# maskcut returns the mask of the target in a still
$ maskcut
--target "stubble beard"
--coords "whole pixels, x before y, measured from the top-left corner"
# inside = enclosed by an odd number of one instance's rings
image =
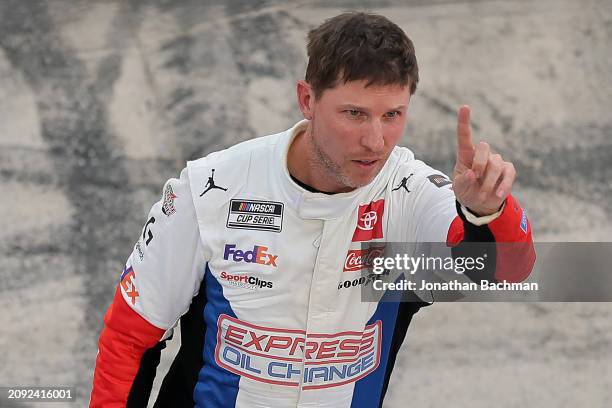
[[[355,189],[368,184],[368,182],[365,183],[354,180],[347,174],[341,166],[334,162],[332,158],[328,155],[324,151],[313,134],[310,137],[313,155],[310,161],[310,165],[314,172],[331,176],[342,188],[346,188]],[[313,117],[311,130],[314,134],[316,128],[314,119]]]

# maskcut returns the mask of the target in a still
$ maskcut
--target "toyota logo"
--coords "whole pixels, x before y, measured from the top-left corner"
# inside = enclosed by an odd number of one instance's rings
[[[365,231],[369,231],[373,229],[376,224],[377,220],[377,215],[376,211],[368,211],[370,212],[365,212],[359,220],[359,222],[357,226],[358,228]]]

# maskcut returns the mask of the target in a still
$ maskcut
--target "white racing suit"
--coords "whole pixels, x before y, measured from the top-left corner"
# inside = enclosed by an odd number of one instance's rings
[[[523,211],[511,196],[506,201],[502,211],[491,217],[479,219],[468,213],[469,221],[457,205],[449,178],[414,158],[410,150],[396,146],[382,170],[370,184],[350,192],[330,195],[310,192],[295,183],[287,170],[286,157],[293,136],[308,124],[304,120],[285,132],[251,140],[189,163],[178,179],[171,179],[165,184],[161,200],[152,207],[141,235],[123,270],[114,300],[108,310],[99,343],[91,406],[125,405],[146,406],[161,348],[180,319],[182,346],[162,385],[156,406],[240,407],[380,407],[395,359],[413,314],[423,303],[361,302],[361,270],[367,266],[361,244],[383,241],[442,242],[456,244],[462,240],[520,242],[531,243],[531,228]],[[522,266],[491,278],[521,281],[530,273],[535,254],[530,244]]]

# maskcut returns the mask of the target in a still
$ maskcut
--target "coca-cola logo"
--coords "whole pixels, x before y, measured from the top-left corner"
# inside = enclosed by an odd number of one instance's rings
[[[374,259],[378,257],[382,257],[384,252],[385,246],[381,246],[379,247],[375,247],[369,248],[362,250],[349,250],[346,257],[343,272],[352,272],[357,271],[368,268],[372,268],[373,266]]]

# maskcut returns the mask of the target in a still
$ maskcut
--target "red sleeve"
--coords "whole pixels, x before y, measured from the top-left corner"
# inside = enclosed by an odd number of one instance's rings
[[[90,402],[90,407],[122,407],[126,406],[131,388],[139,368],[141,359],[145,351],[158,343],[166,331],[149,323],[126,304],[119,288],[117,288],[113,301],[109,307],[104,318],[105,326],[100,335],[94,375],[93,386]]]
[[[496,257],[495,280],[499,281],[518,282],[525,280],[530,274],[536,259],[536,255],[533,243],[531,226],[525,212],[513,196],[508,196],[504,209],[499,217],[487,224],[480,226],[476,226],[468,222],[457,204],[458,215],[452,222],[447,235],[447,244],[454,247],[463,242],[496,242]]]

